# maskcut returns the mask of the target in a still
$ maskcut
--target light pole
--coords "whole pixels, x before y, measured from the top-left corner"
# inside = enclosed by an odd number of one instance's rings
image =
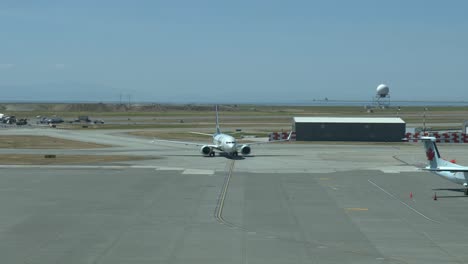
[[[426,130],[426,111],[428,111],[428,108],[426,107],[424,108],[423,121],[423,131],[425,134]]]

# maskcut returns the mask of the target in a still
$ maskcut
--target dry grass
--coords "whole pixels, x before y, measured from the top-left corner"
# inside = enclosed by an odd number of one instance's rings
[[[209,135],[203,135],[187,132],[172,132],[150,131],[134,131],[127,134],[148,138],[153,138],[167,140],[177,140],[199,142],[211,142],[213,138]],[[243,138],[240,136],[247,136],[268,137],[268,132],[246,133],[242,132],[238,133],[234,132],[222,132],[233,136],[241,142],[250,142],[249,138]],[[203,132],[209,134],[209,132]]]
[[[174,140],[195,141],[202,141],[200,142],[206,141],[208,142],[212,140],[211,136],[191,133],[189,132],[170,132],[150,131],[136,131],[128,133],[131,135],[143,137],[150,138],[154,138],[168,140]]]
[[[32,136],[2,135],[0,138],[0,148],[19,149],[78,149],[101,148],[110,147],[109,145],[99,144],[56,138],[45,136]]]
[[[139,160],[156,159],[156,157],[133,156],[113,155],[57,155],[56,158],[45,158],[45,155],[33,154],[0,154],[0,165],[43,165],[76,164],[84,164],[103,163],[125,161]]]

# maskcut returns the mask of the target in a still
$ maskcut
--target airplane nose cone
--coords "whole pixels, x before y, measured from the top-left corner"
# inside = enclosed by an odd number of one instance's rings
[[[227,144],[226,149],[226,151],[231,152],[235,151],[236,148],[234,144]]]

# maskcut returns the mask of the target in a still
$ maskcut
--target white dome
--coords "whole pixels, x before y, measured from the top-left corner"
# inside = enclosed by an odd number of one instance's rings
[[[389,88],[388,86],[384,84],[380,84],[377,88],[376,90],[377,94],[378,95],[382,97],[384,97],[388,95],[389,93]]]

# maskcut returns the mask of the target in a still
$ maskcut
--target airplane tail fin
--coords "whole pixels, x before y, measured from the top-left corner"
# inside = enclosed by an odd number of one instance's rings
[[[220,134],[221,133],[219,125],[219,121],[218,110],[218,105],[215,105],[216,117],[216,134]]]
[[[427,159],[429,163],[429,169],[433,169],[437,168],[441,166],[446,166],[448,162],[442,159],[441,158],[440,154],[436,145],[436,138],[434,137],[420,137],[423,142],[426,154]]]

